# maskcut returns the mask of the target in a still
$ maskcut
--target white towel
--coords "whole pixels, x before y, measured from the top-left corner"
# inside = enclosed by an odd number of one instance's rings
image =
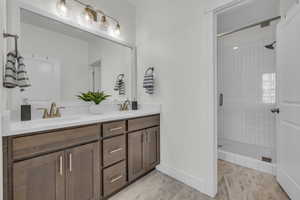
[[[20,87],[23,92],[24,88],[29,87],[31,86],[29,82],[29,78],[28,78],[24,62],[24,58],[18,54],[18,58],[15,53],[16,52],[9,52],[7,55],[7,62],[5,68],[4,83],[4,87],[9,88],[11,88]],[[17,64],[17,68],[16,66]]]

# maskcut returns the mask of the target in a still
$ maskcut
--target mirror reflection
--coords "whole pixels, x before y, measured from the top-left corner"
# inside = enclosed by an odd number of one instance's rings
[[[18,91],[13,94],[12,101],[22,101],[26,99],[32,104],[50,103],[51,102],[63,103],[79,101],[78,95],[82,93],[103,91],[106,95],[110,95],[110,100],[124,100],[132,98],[131,71],[131,49],[101,38],[95,35],[38,15],[26,10],[21,10],[21,38],[20,51],[25,60],[29,78],[32,86],[22,92]]]

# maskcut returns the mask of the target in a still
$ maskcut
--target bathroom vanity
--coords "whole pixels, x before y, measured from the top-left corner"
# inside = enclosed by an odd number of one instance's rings
[[[7,131],[3,131],[4,175],[4,200],[100,200],[108,198],[155,168],[160,163],[160,109],[139,105],[139,110],[133,111],[126,111],[130,106],[126,105],[123,109],[118,109],[118,105],[122,102],[137,99],[137,92],[136,47],[132,44],[106,34],[101,30],[86,27],[61,18],[55,14],[32,6],[24,2],[16,5],[15,11],[20,15],[10,20],[15,27],[20,38],[20,49],[27,65],[27,70],[30,77],[31,87],[23,91],[16,89],[7,97],[7,108],[11,115],[6,117]],[[77,96],[91,92],[96,93],[104,92],[111,98],[104,102],[84,102]],[[20,108],[23,104],[30,107],[31,121],[22,122],[20,118]],[[50,114],[46,110],[52,102]],[[56,107],[53,102],[58,102],[60,107]],[[119,78],[122,77],[122,85]]]
[[[120,117],[120,119],[111,121],[101,120],[97,123],[33,132],[16,132],[4,137],[3,138],[4,166],[4,183],[5,194],[4,199],[11,200],[66,200],[95,200],[106,199],[142,176],[154,169],[160,162],[160,114],[145,115],[137,116],[128,118]]]

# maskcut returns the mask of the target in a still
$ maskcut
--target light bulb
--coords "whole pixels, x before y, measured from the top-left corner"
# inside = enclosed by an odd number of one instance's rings
[[[91,24],[92,22],[92,17],[88,7],[86,7],[83,12],[82,15],[83,18],[85,22],[87,22]]]
[[[119,23],[118,23],[115,28],[114,33],[115,35],[119,36],[121,32],[121,28]]]
[[[101,18],[101,22],[100,20],[101,24],[101,27],[105,30],[107,30],[109,26],[109,23],[106,16],[104,14]]]
[[[66,0],[58,0],[57,5],[57,13],[58,11],[59,15],[66,16],[68,11],[67,5],[66,4]]]

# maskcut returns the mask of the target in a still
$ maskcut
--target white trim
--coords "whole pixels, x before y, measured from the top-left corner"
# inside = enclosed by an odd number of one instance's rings
[[[162,173],[167,175],[175,179],[180,181],[185,184],[190,186],[202,193],[207,194],[210,192],[208,191],[205,183],[204,180],[200,179],[199,179],[184,172],[168,166],[161,164],[156,169]]]
[[[282,170],[281,170],[278,165],[277,170],[277,179],[283,187],[290,198],[290,199],[295,200],[299,198],[296,198],[300,196],[299,190],[300,192],[300,188],[299,188],[297,183],[287,174]],[[288,182],[287,180],[288,178]]]
[[[222,150],[219,149],[218,152],[218,157],[219,159],[227,161],[237,165],[252,169],[273,175],[276,175],[276,164],[264,162],[257,159],[252,158],[247,156],[245,156],[238,154]]]
[[[217,112],[217,67],[216,63],[217,51],[217,29],[216,31],[217,23],[216,16],[221,12],[228,9],[247,3],[252,0],[223,0],[219,1],[206,10],[205,15],[206,13],[206,20],[205,18],[207,33],[207,55],[208,61],[207,65],[209,68],[209,102],[213,102],[209,106],[209,131],[210,139],[209,143],[211,144],[212,149],[211,149],[213,160],[212,166],[213,170],[212,179],[208,184],[209,192],[207,193],[214,197],[217,193],[218,189],[217,164],[218,166],[217,134],[217,117],[218,119]]]
[[[255,0],[221,0],[223,1],[218,1],[216,4],[215,2],[205,11],[208,12],[216,12],[220,13],[237,6],[243,5],[247,3],[254,1]]]

